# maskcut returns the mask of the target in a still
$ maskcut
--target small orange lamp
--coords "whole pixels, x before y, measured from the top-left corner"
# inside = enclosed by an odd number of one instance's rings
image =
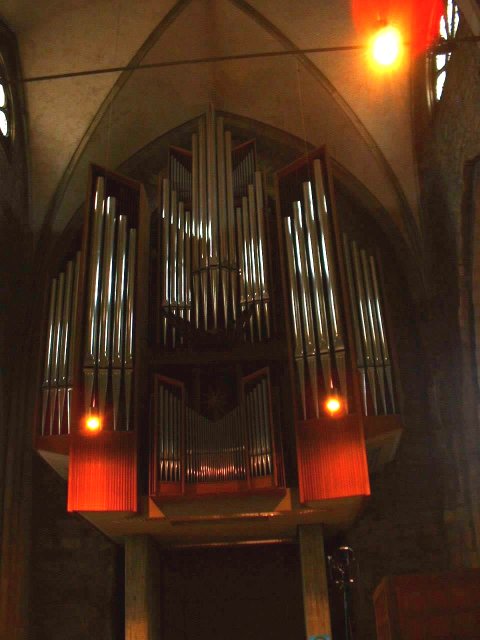
[[[326,398],[324,403],[324,407],[326,412],[330,417],[335,418],[339,417],[344,414],[345,409],[345,405],[344,401],[341,396],[334,392],[331,392]]]
[[[99,433],[103,428],[101,417],[97,414],[88,414],[85,419],[85,429],[89,434],[93,435]]]

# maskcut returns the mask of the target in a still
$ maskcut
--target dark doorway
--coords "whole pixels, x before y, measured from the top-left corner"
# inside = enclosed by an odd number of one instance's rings
[[[304,640],[305,635],[303,615],[302,589],[298,546],[293,544],[256,545],[179,550],[164,552],[162,559],[163,570],[162,623],[162,640],[245,640],[249,639],[282,640]]]

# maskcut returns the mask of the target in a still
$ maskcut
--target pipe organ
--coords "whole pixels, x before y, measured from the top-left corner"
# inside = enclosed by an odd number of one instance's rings
[[[369,255],[365,249],[360,249],[355,241],[350,241],[345,233],[343,239],[349,289],[353,307],[352,315],[356,349],[358,370],[360,377],[364,415],[395,414],[395,401],[390,353],[387,336],[377,263],[374,255]]]
[[[267,249],[265,227],[265,203],[262,173],[256,169],[255,144],[250,142],[233,149],[231,132],[224,130],[224,120],[211,109],[200,119],[197,132],[192,135],[190,150],[170,148],[169,177],[162,180],[159,206],[157,288],[156,295],[159,302],[157,313],[157,343],[174,350],[184,339],[186,333],[233,331],[237,326],[251,342],[266,340],[270,335],[269,292],[267,273]]]
[[[166,495],[180,493],[207,493],[220,490],[226,483],[234,481],[246,489],[277,484],[280,461],[277,457],[271,407],[270,377],[268,369],[263,369],[243,378],[240,403],[216,420],[208,418],[188,406],[185,385],[179,381],[160,375],[155,376],[153,395],[152,446],[153,482],[151,492]]]
[[[64,269],[51,283],[46,346],[42,387],[42,402],[40,431],[42,435],[61,435],[70,434],[72,421],[73,361],[73,346],[76,336],[76,320],[78,297],[80,252],[77,252],[75,258],[69,261]]]
[[[325,151],[320,149],[277,172],[276,216],[272,216],[273,200],[259,167],[255,140],[238,134],[211,108],[193,124],[184,146],[171,146],[159,181],[158,206],[150,218],[142,185],[92,164],[81,249],[51,281],[46,323],[45,353],[37,434],[39,451],[69,454],[69,511],[136,511],[139,488],[160,505],[166,500],[224,493],[281,492],[298,482],[300,503],[310,505],[327,499],[369,495],[364,429],[372,421],[391,417],[397,406],[379,268],[376,256],[345,228],[336,210],[331,172]],[[333,420],[325,409],[325,399],[332,394],[342,398],[343,413]],[[84,429],[86,415],[99,415],[103,429],[93,436]],[[296,463],[285,470],[284,446],[295,448]]]
[[[112,409],[112,429],[131,430],[131,405],[134,347],[134,300],[135,292],[136,228],[129,225],[127,215],[117,205],[117,197],[106,194],[104,177],[100,176],[96,181],[93,212],[91,241],[88,268],[86,330],[83,365],[84,399],[85,412],[105,413],[108,401]]]

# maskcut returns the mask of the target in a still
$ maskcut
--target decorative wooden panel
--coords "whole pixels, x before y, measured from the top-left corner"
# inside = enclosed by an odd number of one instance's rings
[[[70,454],[70,467],[68,493],[68,511],[137,511],[136,452],[136,438],[134,432],[105,432],[95,436],[87,436],[77,435],[73,436]]]
[[[299,479],[300,499],[302,503],[343,497],[369,495],[370,491],[363,430],[358,416],[345,416],[336,420],[326,419],[297,422],[297,453],[299,465]]]
[[[473,640],[480,637],[480,569],[425,575],[405,575],[384,578],[374,592],[374,601],[378,640],[422,640],[428,638],[436,638],[440,640]]]

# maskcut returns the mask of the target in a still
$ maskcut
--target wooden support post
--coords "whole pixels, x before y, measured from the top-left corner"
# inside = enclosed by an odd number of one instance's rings
[[[160,560],[158,551],[152,538],[146,535],[138,535],[125,538],[125,640],[159,640],[160,626],[159,608],[161,600],[159,591],[160,585]]]
[[[298,528],[299,536],[303,593],[306,636],[307,640],[312,640],[316,638],[331,638],[331,629],[325,556],[322,525],[302,525]]]

